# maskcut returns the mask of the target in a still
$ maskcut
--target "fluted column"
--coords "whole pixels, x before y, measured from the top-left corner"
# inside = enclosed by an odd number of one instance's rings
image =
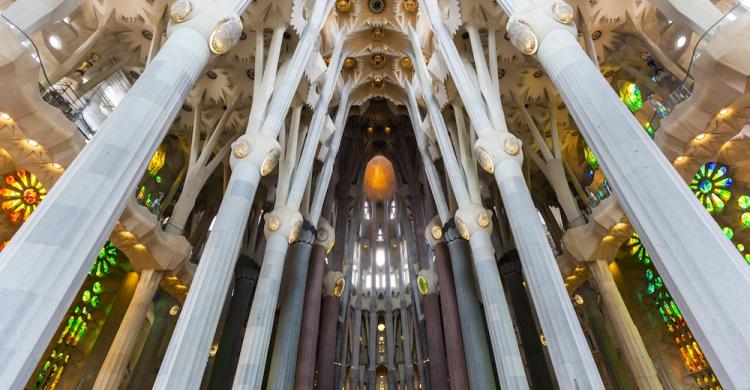
[[[452,264],[458,308],[466,362],[471,389],[487,389],[494,388],[495,384],[489,347],[486,335],[486,331],[478,298],[475,288],[474,273],[470,265],[471,259],[467,241],[461,239],[456,232],[452,220],[444,229]]]
[[[326,245],[319,241],[313,247],[313,252],[311,256],[302,314],[302,326],[296,363],[294,389],[312,389],[314,382],[314,373],[320,317],[321,299],[323,292],[323,275],[325,268]],[[328,224],[325,235],[329,244],[333,238],[333,233]]]
[[[246,1],[216,2],[210,7],[195,8],[194,15],[183,23],[171,27],[169,39],[98,133],[66,170],[45,199],[14,236],[0,256],[0,308],[6,315],[0,321],[2,336],[0,355],[8,357],[0,372],[0,388],[21,388],[27,381],[80,287],[93,259],[112,230],[129,197],[133,195],[139,177],[168,130],[184,99],[211,56],[208,43],[211,31],[222,18],[228,18],[227,25],[232,30],[242,29],[239,18],[228,6],[234,3],[247,5]]]
[[[588,264],[602,300],[602,305],[609,324],[613,327],[614,334],[621,351],[622,357],[632,376],[638,388],[658,389],[662,387],[657,375],[656,370],[637,329],[629,313],[621,295],[616,285],[606,260],[598,260]]]
[[[267,388],[287,389],[292,387],[295,375],[294,366],[297,356],[302,320],[303,303],[305,298],[306,282],[313,243],[315,239],[315,229],[306,220],[299,240],[292,245],[288,253],[285,268],[287,272],[284,277],[287,290],[279,304],[280,308],[279,317],[269,371]]]
[[[590,332],[598,349],[605,368],[609,374],[611,380],[617,388],[624,389],[631,389],[633,386],[626,374],[625,369],[615,348],[614,344],[606,327],[604,318],[598,304],[595,292],[587,282],[578,291],[583,299],[583,303],[586,322],[588,323]]]
[[[150,269],[141,272],[133,297],[123,318],[94,384],[93,389],[110,389],[119,387],[127,371],[127,366],[141,330],[147,312],[151,304],[152,299],[159,286],[163,272]]]
[[[425,235],[432,247],[435,257],[434,263],[438,278],[440,289],[440,303],[445,341],[448,370],[450,377],[451,390],[469,389],[466,361],[464,355],[464,346],[458,312],[458,307],[449,250],[446,243],[442,238],[442,228],[434,219],[432,224],[426,229]]]
[[[563,3],[502,0],[501,4],[512,14],[509,24],[510,38],[520,46],[526,45],[529,53],[535,54],[560,93],[583,136],[598,158],[601,166],[631,223],[639,233],[655,264],[722,385],[728,388],[745,386],[750,380],[745,351],[750,350],[750,334],[746,331],[750,319],[750,302],[743,292],[750,289],[750,270],[730,241],[724,236],[716,223],[700,204],[681,178],[652,141],[579,46],[574,27],[564,24],[573,11]],[[538,43],[538,51],[535,44],[528,44],[531,37]]]

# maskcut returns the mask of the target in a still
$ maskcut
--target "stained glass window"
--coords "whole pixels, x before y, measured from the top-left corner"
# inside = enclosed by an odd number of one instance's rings
[[[592,170],[596,170],[599,169],[599,165],[597,157],[596,157],[591,149],[587,146],[585,146],[584,149],[584,157],[587,163],[588,163]]]
[[[650,258],[637,233],[633,233],[633,234],[629,239],[626,245],[628,246],[630,254],[636,258],[639,262],[645,265],[649,265],[651,262]]]
[[[26,220],[48,193],[45,187],[35,175],[22,169],[5,177],[4,184],[0,191],[0,196],[2,200],[1,206],[3,211],[8,214],[11,221],[15,223],[20,223]]]
[[[724,165],[713,162],[709,162],[700,167],[699,171],[696,173],[690,183],[690,187],[709,213],[721,212],[725,208],[726,202],[733,196],[729,190],[734,182],[732,178],[727,176],[728,168]]]
[[[652,304],[665,324],[669,336],[674,342],[680,357],[685,367],[698,385],[702,388],[720,388],[717,379],[698,344],[695,340],[677,305],[672,298],[669,292],[650,259],[637,234],[634,233],[626,244],[631,255],[645,268],[644,277],[646,283],[645,292],[651,298],[643,300],[644,304]]]
[[[166,145],[161,145],[157,150],[150,161],[147,169],[148,173],[152,176],[156,176],[163,167],[165,163],[166,159]]]
[[[624,82],[621,86],[619,91],[619,95],[624,104],[629,108],[631,112],[637,112],[642,109],[643,104],[643,100],[642,95],[640,90],[634,83],[630,82]]]
[[[89,274],[99,277],[109,274],[111,267],[115,265],[117,261],[118,251],[116,247],[111,242],[107,241],[101,249],[96,259],[89,272]]]

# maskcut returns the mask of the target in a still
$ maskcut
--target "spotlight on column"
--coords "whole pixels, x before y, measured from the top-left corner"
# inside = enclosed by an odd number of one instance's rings
[[[383,323],[379,323],[377,326],[378,331],[381,332],[385,331],[385,325]]]
[[[211,33],[209,40],[209,46],[212,53],[219,55],[224,54],[230,50],[239,39],[242,33],[242,25],[238,18],[227,18],[222,20],[216,25]]]
[[[484,213],[480,213],[477,217],[477,223],[480,227],[485,228],[489,226],[491,222],[491,218],[488,214],[483,212]]]
[[[476,154],[478,164],[487,172],[491,174],[494,173],[495,168],[491,157],[489,153],[481,147],[475,147],[475,156]]]
[[[574,12],[572,7],[568,4],[564,2],[556,2],[553,6],[553,14],[558,21],[564,24],[570,24],[574,17]]]
[[[681,48],[686,44],[687,40],[688,39],[684,36],[680,36],[677,40],[676,42],[676,46],[677,48]]]
[[[179,0],[174,3],[170,9],[170,17],[174,23],[179,23],[183,22],[189,18],[192,12],[193,7],[190,1],[183,0]]]
[[[431,233],[432,237],[436,240],[440,240],[443,236],[442,228],[440,226],[434,225],[433,225],[431,229]]]
[[[268,229],[273,232],[273,231],[277,231],[280,227],[281,225],[281,221],[275,216],[271,214],[267,214],[267,216],[268,216],[266,221],[268,226]]]
[[[539,44],[538,40],[534,32],[528,22],[518,19],[511,18],[506,27],[512,44],[521,52],[527,55],[531,55],[537,52]]]
[[[456,218],[455,217],[455,222],[457,231],[461,237],[468,241],[470,238],[469,231],[467,227],[460,219]]]
[[[277,165],[280,155],[280,151],[277,149],[273,149],[269,151],[264,160],[261,167],[261,175],[266,176],[274,170]]]
[[[579,306],[584,304],[584,300],[582,296],[578,294],[575,294],[573,297],[573,302],[577,305]]]

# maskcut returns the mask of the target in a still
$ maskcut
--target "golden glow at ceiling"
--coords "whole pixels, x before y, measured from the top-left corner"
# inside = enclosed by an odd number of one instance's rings
[[[395,173],[391,162],[386,158],[382,156],[376,156],[369,161],[366,168],[364,178],[364,188],[367,198],[371,200],[384,201],[393,197],[395,193]]]

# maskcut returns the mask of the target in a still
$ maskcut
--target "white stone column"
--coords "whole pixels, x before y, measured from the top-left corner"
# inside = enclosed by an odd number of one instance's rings
[[[614,335],[622,352],[622,356],[639,389],[661,389],[662,386],[658,378],[656,370],[637,329],[627,309],[613,278],[607,260],[597,260],[589,263],[589,268],[592,274],[602,300],[602,304],[609,324],[614,328]]]
[[[601,166],[631,223],[639,233],[655,264],[722,385],[728,388],[741,388],[750,383],[750,372],[747,368],[750,339],[746,324],[750,323],[750,302],[745,293],[750,287],[750,269],[729,240],[723,234],[716,223],[699,203],[686,184],[643,130],[578,44],[574,27],[562,23],[570,14],[565,3],[516,1],[523,4],[511,18],[509,25],[511,40],[533,55],[538,44],[537,57],[561,95],[585,139],[599,159]]]
[[[248,122],[248,129],[263,129],[259,131],[248,131],[233,144],[231,158],[232,174],[195,275],[191,288],[171,340],[154,387],[156,389],[174,389],[197,388],[200,384],[207,357],[238,254],[253,200],[262,173],[267,174],[275,168],[280,149],[276,139],[304,71],[304,65],[308,62],[326,15],[332,6],[332,1],[318,2],[314,6],[308,23],[303,31],[285,74],[284,81],[276,85],[262,125],[252,122]],[[261,291],[262,270],[256,290]],[[266,249],[272,249],[272,244],[268,241]]]
[[[603,388],[603,384],[567,292],[564,287],[558,266],[528,190],[518,160],[508,158],[495,166],[494,174],[499,189],[523,267],[530,294],[543,331],[548,342],[548,349],[557,380],[561,388]]]
[[[141,272],[134,294],[123,318],[94,384],[93,389],[98,390],[114,389],[118,388],[126,373],[128,364],[147,313],[164,272],[148,269]]]
[[[493,127],[486,110],[502,109],[497,107],[487,107],[471,80],[449,32],[442,19],[441,13],[435,0],[421,0],[422,9],[428,16],[437,41],[457,89],[478,136],[474,149],[478,163],[489,173],[494,173],[508,215],[508,219],[523,265],[528,284],[542,328],[549,343],[549,351],[558,382],[562,388],[602,388],[603,384],[560,275],[556,260],[547,240],[547,236],[534,206],[521,169],[523,158],[521,151],[521,142],[507,131],[504,123],[500,123],[501,128]],[[476,209],[459,210],[459,214],[466,214],[463,222],[465,226],[462,236],[469,237],[474,235],[470,224],[477,224],[482,214]],[[484,275],[477,269],[477,276],[480,281],[484,277],[488,283],[501,282],[495,266],[497,277]],[[412,37],[414,52],[421,51]],[[500,349],[493,338],[493,345],[496,355]],[[486,226],[480,223],[479,227],[485,228],[491,224],[491,217]],[[421,61],[416,64],[418,69],[424,66]],[[483,297],[485,303],[495,298]],[[457,212],[457,228],[461,228],[458,222],[459,216]],[[496,288],[490,284],[486,288]]]
[[[212,30],[222,18],[228,18],[226,27],[240,27],[239,17],[222,2],[210,2],[211,7],[197,7],[203,1],[196,1],[192,17],[182,23],[172,26],[169,39],[98,133],[66,170],[44,201],[20,229],[0,256],[0,310],[7,315],[0,319],[2,334],[0,352],[0,388],[21,388],[27,381],[80,287],[92,262],[135,189],[151,157],[165,135],[184,99],[211,56],[208,41]]]

